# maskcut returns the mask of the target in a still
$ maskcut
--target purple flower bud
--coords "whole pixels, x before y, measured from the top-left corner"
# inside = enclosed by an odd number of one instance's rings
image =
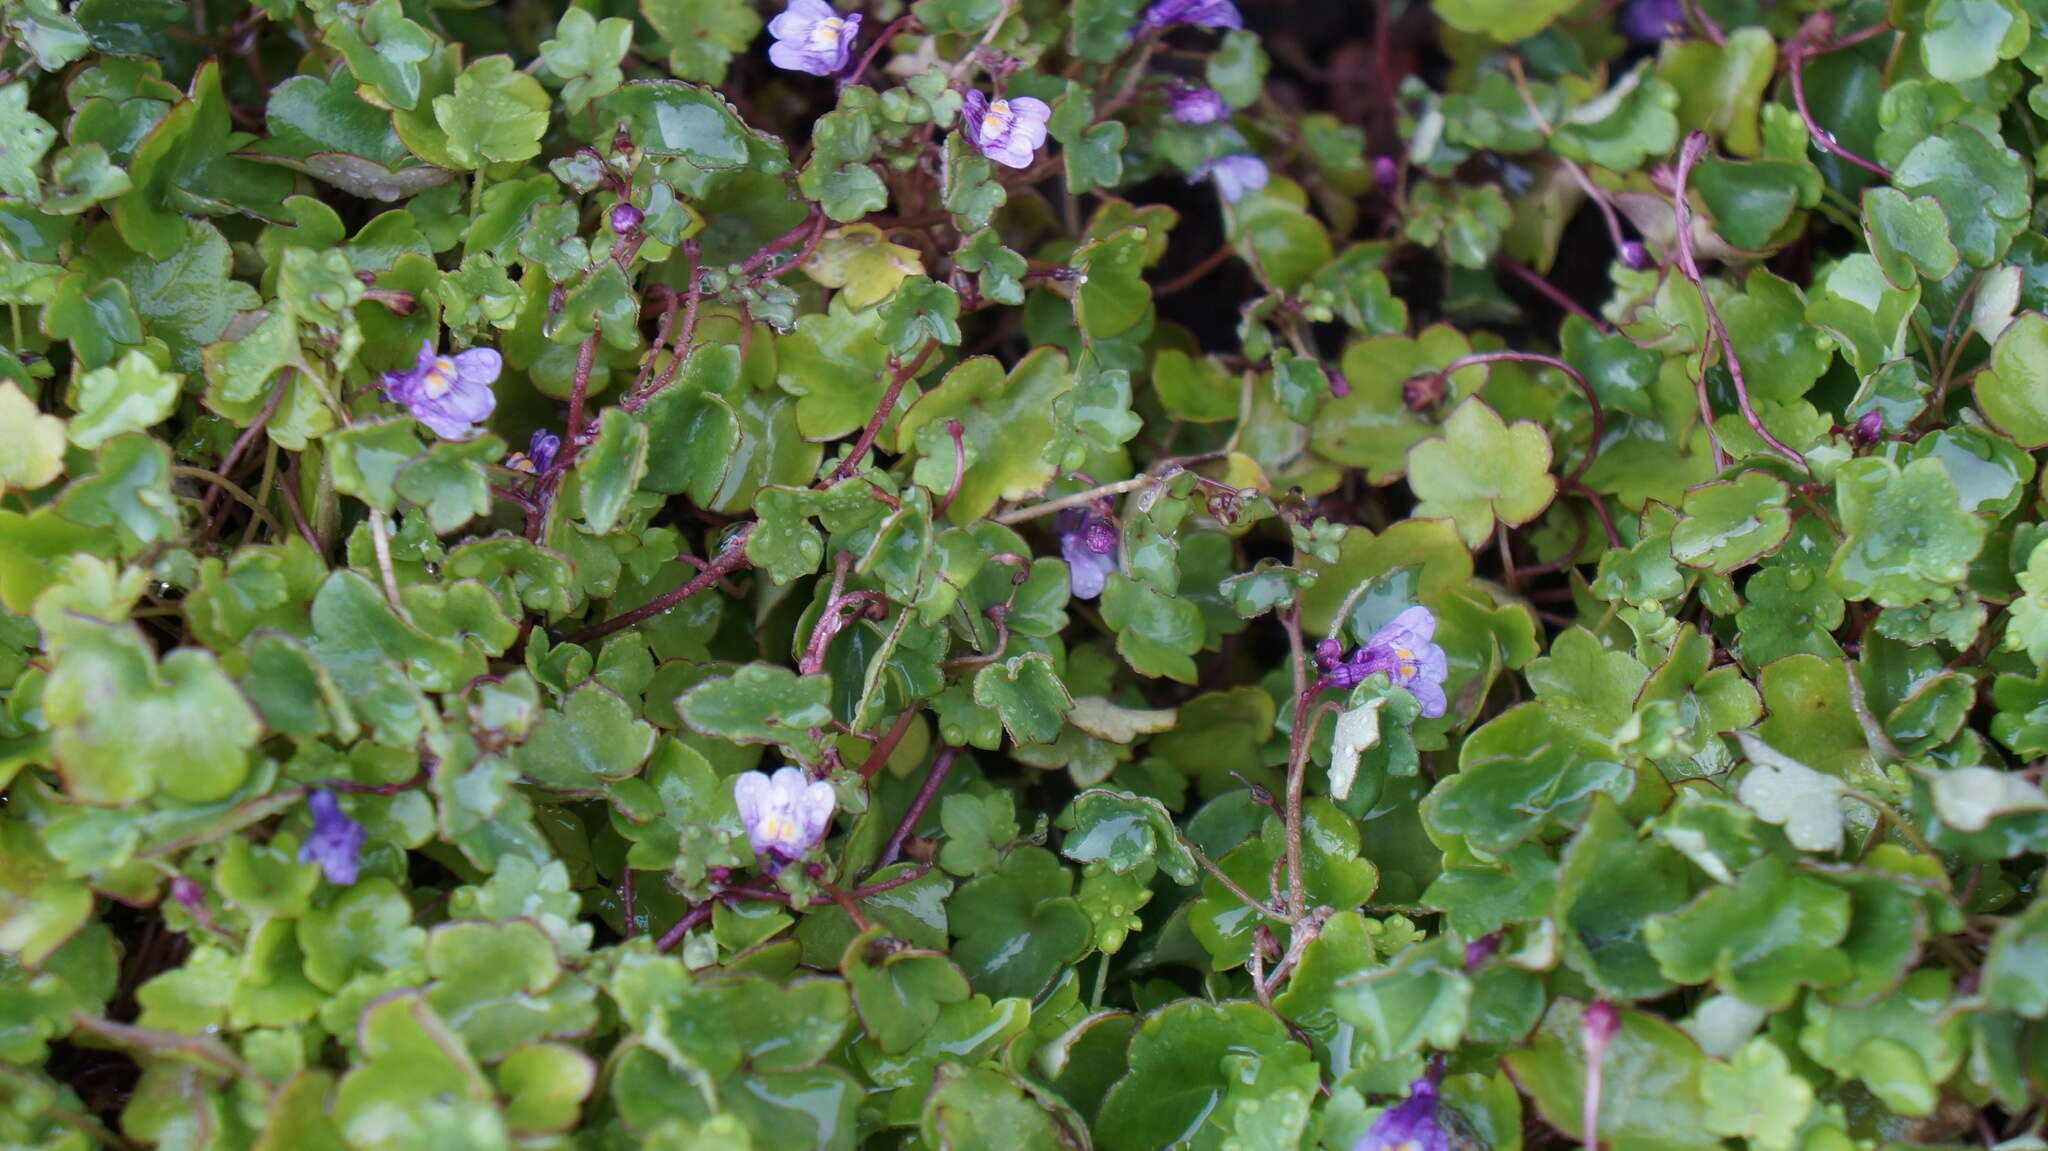
[[[1851,436],[1852,444],[1859,448],[1867,448],[1877,443],[1883,434],[1883,422],[1880,412],[1872,410],[1859,417],[1853,426]]]
[[[1638,46],[1654,46],[1683,26],[1685,16],[1679,0],[1629,0],[1619,20],[1619,30],[1626,39]]]
[[[1158,0],[1140,17],[1140,25],[1150,29],[1158,29],[1180,24],[1211,28],[1243,29],[1242,15],[1230,0]]]
[[[1229,115],[1230,109],[1221,96],[1211,89],[1199,86],[1176,84],[1169,93],[1169,112],[1174,120],[1187,125],[1206,125],[1223,119]]]
[[[170,891],[176,902],[188,912],[197,917],[204,915],[204,891],[200,884],[186,876],[177,876],[171,880]]]
[[[1613,1005],[1604,1001],[1597,1001],[1588,1005],[1583,1012],[1581,1022],[1581,1039],[1589,1062],[1597,1062],[1620,1027],[1618,1013]]]
[[[1399,164],[1393,157],[1384,155],[1375,157],[1372,163],[1373,180],[1376,186],[1391,191],[1399,180]]]
[[[1401,392],[1404,405],[1409,411],[1419,413],[1435,407],[1445,397],[1446,381],[1442,373],[1432,373],[1410,378],[1403,383]]]
[[[300,863],[318,863],[329,883],[347,887],[356,881],[359,870],[359,855],[366,836],[365,828],[342,812],[335,794],[326,790],[317,790],[308,797],[308,804],[313,816],[313,828],[301,848],[298,858]]]
[[[608,215],[608,225],[614,235],[622,236],[638,231],[644,220],[644,213],[632,204],[623,202],[613,206]]]
[[[1117,551],[1118,535],[1115,524],[1109,518],[1081,508],[1069,508],[1055,519],[1055,530],[1060,539],[1062,555],[1068,564],[1070,573],[1070,593],[1076,599],[1092,599],[1102,594],[1108,574],[1118,570]]]
[[[1500,933],[1494,932],[1483,936],[1467,944],[1464,950],[1463,961],[1464,968],[1468,972],[1475,970],[1489,960],[1497,953],[1501,940]]]
[[[1247,191],[1261,189],[1267,185],[1270,174],[1266,162],[1247,154],[1234,154],[1221,157],[1202,164],[1189,177],[1190,183],[1205,179],[1212,179],[1222,199],[1231,204],[1237,203]]]
[[[1314,657],[1316,664],[1326,672],[1332,671],[1343,663],[1343,647],[1340,641],[1333,638],[1319,641],[1314,650]]]
[[[991,100],[978,90],[967,93],[962,109],[963,131],[969,141],[987,158],[1008,167],[1020,169],[1030,166],[1037,151],[1045,142],[1051,109],[1045,102],[1031,97]]]
[[[776,67],[821,76],[839,76],[853,61],[853,51],[862,17],[858,13],[842,17],[824,0],[791,0],[786,9],[769,22],[768,30],[775,40],[769,50],[770,60]]]
[[[528,450],[522,452],[514,451],[506,459],[505,466],[513,470],[534,475],[543,474],[551,468],[561,445],[560,438],[544,429],[536,429],[531,437]]]
[[[1338,369],[1325,365],[1322,369],[1327,381],[1330,392],[1335,398],[1344,398],[1351,394],[1351,386],[1346,378]]]
[[[495,349],[475,348],[448,356],[437,356],[430,341],[423,341],[412,370],[386,373],[380,385],[387,399],[405,406],[408,412],[444,440],[470,439],[495,408],[495,396],[491,386],[502,371],[502,357]]]
[[[811,782],[800,768],[785,766],[771,776],[758,770],[744,773],[734,779],[734,799],[751,847],[757,856],[768,856],[773,870],[796,860],[822,840],[832,821],[836,800],[832,787],[823,781]]]
[[[1448,1151],[1450,1143],[1448,1132],[1438,1123],[1438,1085],[1443,1074],[1440,1059],[1425,1077],[1412,1082],[1408,1097],[1400,1104],[1383,1112],[1367,1132],[1353,1147],[1353,1151]]]
[[[1645,271],[1654,265],[1646,247],[1640,241],[1630,240],[1623,243],[1620,250],[1620,257],[1625,266],[1636,271]]]

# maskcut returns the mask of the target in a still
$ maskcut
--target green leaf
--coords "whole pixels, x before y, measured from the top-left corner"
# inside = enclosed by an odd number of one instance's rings
[[[96,454],[93,474],[73,480],[59,499],[56,510],[67,519],[89,527],[114,530],[123,553],[134,554],[159,541],[175,538],[183,527],[182,507],[172,489],[172,463],[167,444],[140,433],[127,433],[105,442]]]
[[[46,121],[27,108],[29,85],[18,80],[0,88],[0,192],[19,199],[33,202],[39,198],[38,164],[56,139],[57,133]]]
[[[558,711],[549,710],[512,758],[527,776],[550,790],[587,794],[602,794],[608,784],[635,774],[655,748],[656,729],[636,716],[634,707],[612,690],[590,681],[569,694]]]
[[[1264,1119],[1277,1124],[1297,1108],[1290,1092],[1313,1092],[1317,1073],[1307,1049],[1291,1039],[1284,1024],[1258,1004],[1244,1001],[1213,1002],[1184,998],[1147,1015],[1130,1041],[1129,1072],[1108,1092],[1094,1130],[1103,1151],[1146,1151],[1176,1145],[1224,1147],[1226,1139],[1242,1115],[1249,1120],[1257,1109],[1259,1092],[1239,1093],[1239,1088],[1265,1087],[1264,1096],[1283,1113]],[[1289,1129],[1284,1125],[1270,1134],[1284,1146]]]
[[[2028,18],[2019,6],[2009,0],[1932,0],[1924,14],[1924,32],[1918,43],[1929,75],[1957,86],[1974,81],[1991,71],[2000,61],[2015,59],[2026,49],[2029,39]]]
[[[1988,365],[1974,377],[1973,390],[1983,416],[2029,451],[2048,445],[2048,317],[2031,311],[2018,316],[1998,337],[1992,349]]]
[[[248,775],[250,750],[264,730],[259,718],[210,651],[177,648],[158,661],[140,632],[125,626],[80,624],[69,632],[42,698],[43,712],[53,731],[52,747],[67,794],[82,802],[109,805],[135,804],[161,789],[175,799],[191,803],[213,802],[236,792]]]
[[[1499,43],[1508,44],[1534,36],[1573,8],[1564,0],[1547,0],[1533,5],[1508,3],[1497,0],[1432,0],[1432,7],[1446,23],[1462,32],[1487,35]]]
[[[487,163],[506,163],[530,159],[540,153],[540,140],[546,129],[551,101],[537,79],[516,69],[510,56],[495,55],[472,62],[456,79],[452,93],[433,99],[434,118],[446,134],[450,156],[466,168],[478,168]]]
[[[1116,874],[1126,874],[1154,864],[1181,885],[1194,884],[1197,875],[1195,859],[1163,804],[1152,798],[1092,788],[1076,796],[1069,810],[1061,816],[1061,824],[1071,829],[1061,844],[1061,854],[1084,865],[1100,863]]]
[[[32,400],[12,380],[0,380],[0,496],[11,490],[40,488],[55,479],[63,472],[66,425],[61,418],[39,412]]]
[[[966,1000],[971,991],[966,976],[941,953],[913,948],[886,934],[885,929],[875,926],[850,942],[841,964],[866,1030],[883,1052],[894,1054],[909,1050],[936,1023],[943,1005]]]
[[[1956,486],[1939,459],[1919,458],[1902,467],[1884,458],[1861,458],[1844,465],[1837,474],[1837,495],[1845,537],[1828,568],[1828,581],[1846,600],[1869,600],[1886,607],[1906,607],[1945,595],[1947,589],[1963,582],[1988,533],[1983,521],[1962,509]]]
[[[2009,1011],[2029,1019],[2040,1019],[2048,1015],[2048,905],[2035,903],[1998,926],[1985,959],[1980,987],[1988,1005],[1995,1009]]]
[[[762,29],[762,19],[747,0],[641,0],[639,9],[670,49],[669,68],[680,79],[715,85],[725,82],[728,64],[733,54],[745,51]]]
[[[431,529],[442,536],[489,512],[491,498],[487,468],[502,459],[505,444],[489,434],[464,442],[436,441],[425,452],[400,467],[393,482],[393,491],[408,503],[423,510]]]
[[[563,101],[570,114],[580,113],[589,102],[616,89],[624,78],[619,66],[630,47],[632,30],[631,21],[615,17],[599,21],[586,10],[572,7],[564,12],[556,28],[555,37],[539,44],[539,54],[551,74],[564,82]]]
[[[336,491],[356,497],[373,508],[388,514],[396,508],[397,478],[407,464],[423,452],[414,423],[409,417],[356,424],[330,437],[329,465]]]
[[[1649,157],[1667,154],[1678,144],[1679,128],[1676,112],[1681,98],[1669,83],[1649,73],[1647,62],[1624,76],[1605,93],[1573,110],[1558,127],[1552,143],[1555,150],[1567,158],[1625,172],[1641,166]]]
[[[977,461],[967,468],[945,518],[956,524],[967,524],[987,514],[999,499],[1018,499],[1037,494],[1056,475],[1055,450],[1063,448],[1062,429],[1053,421],[1057,405],[1076,385],[1064,352],[1043,346],[1026,355],[1007,375],[994,358],[979,356],[964,360],[903,415],[896,429],[896,450],[906,452],[914,447],[919,428],[955,418],[962,424],[964,437],[975,445]]]
[[[814,757],[818,752],[808,730],[831,724],[831,682],[828,676],[800,676],[785,667],[751,663],[729,676],[714,677],[685,693],[676,703],[681,717],[694,731],[740,743],[781,743]]]
[[[1601,1083],[1597,1121],[1600,1140],[1645,1151],[1718,1148],[1723,1144],[1706,1122],[1711,1109],[1704,1092],[1705,1072],[1711,1064],[1691,1037],[1669,1022],[1637,1010],[1619,1010],[1619,1028],[1600,1057]],[[1582,1138],[1584,1093],[1589,1059],[1584,1047],[1583,1004],[1561,998],[1547,1010],[1541,1027],[1526,1049],[1509,1052],[1503,1060],[1544,1120],[1571,1139]]]
[[[1019,744],[1050,742],[1060,733],[1065,713],[1073,707],[1073,700],[1057,675],[1050,657],[1041,653],[1031,653],[982,667],[974,676],[974,702],[997,711],[1012,739]]]
[[[1564,852],[1557,877],[1556,914],[1562,934],[1564,963],[1605,995],[1623,999],[1656,998],[1672,987],[1652,953],[1644,926],[1657,914],[1676,910],[1688,896],[1684,857],[1654,839],[1640,838],[1609,797],[1595,796],[1584,824]],[[1617,874],[1631,877],[1627,885],[1612,882]]]
[[[1526,420],[1507,426],[1493,409],[1475,397],[1461,402],[1446,421],[1443,438],[1425,440],[1410,449],[1407,464],[1410,483],[1419,498],[1417,515],[1452,518],[1464,543],[1474,548],[1491,536],[1496,522],[1516,527],[1535,518],[1552,502],[1557,481],[1549,472],[1552,456],[1549,440],[1540,427]]]
[[[1724,574],[1746,565],[1781,544],[1790,530],[1790,516],[1786,509],[1788,491],[1783,483],[1761,472],[1745,472],[1732,481],[1712,483],[1686,491],[1680,518],[1671,533],[1671,553],[1679,563]]]
[[[1338,980],[1330,1000],[1335,1016],[1357,1028],[1368,1049],[1379,1059],[1391,1060],[1424,1048],[1454,1049],[1465,1032],[1474,987],[1462,972],[1463,951],[1441,938],[1405,949],[1381,967]]]
[[[613,529],[645,473],[648,454],[648,428],[623,410],[615,408],[604,411],[596,440],[579,454],[575,467],[584,522],[594,535],[604,535]]]
[[[1963,262],[1975,268],[1987,268],[1996,262],[2027,223],[2031,182],[2027,167],[2017,153],[1977,129],[1963,124],[1946,124],[1916,144],[1894,171],[1893,186],[1909,197],[1932,196],[1946,213],[1951,238]]]
[[[1841,849],[1844,839],[1840,806],[1845,790],[1842,780],[1815,770],[1783,754],[1748,732],[1737,732],[1737,738],[1753,765],[1737,784],[1736,797],[1767,823],[1782,826],[1793,846],[1806,851],[1832,852]]]
[[[1070,895],[1074,878],[1049,851],[1028,845],[1011,851],[995,874],[976,879],[962,886],[949,902],[949,922],[957,941],[952,954],[980,993],[995,998],[1008,996],[1033,997],[1043,990],[1065,966],[1080,958],[1094,937],[1092,922]]]
[[[1910,199],[1893,187],[1867,189],[1863,194],[1863,228],[1867,243],[1889,283],[1900,289],[1911,288],[1919,277],[1938,282],[1954,271],[1960,258],[1949,237],[1949,223],[1940,203],[1932,197]]]
[[[1707,1103],[1706,1126],[1713,1134],[1748,1140],[1751,1145],[1770,1151],[1792,1151],[1795,1135],[1807,1119],[1816,1097],[1812,1083],[1795,1072],[1783,1049],[1765,1037],[1753,1039],[1725,1063],[1709,1061],[1702,1069],[1700,1084]]]
[[[1698,984],[1712,978],[1719,988],[1763,1009],[1778,1010],[1790,1006],[1803,986],[1828,987],[1847,980],[1852,973],[1848,957],[1837,947],[1849,931],[1850,893],[1820,880],[1794,872],[1780,859],[1766,856],[1745,870],[1733,886],[1713,888],[1682,910],[1648,919],[1643,932],[1664,974],[1680,984]]]

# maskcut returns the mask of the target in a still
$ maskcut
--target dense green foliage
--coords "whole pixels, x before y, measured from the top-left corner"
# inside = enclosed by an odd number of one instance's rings
[[[770,9],[747,0],[0,0],[0,1068],[0,1146],[200,1151],[1040,1148],[1384,1149],[1429,1107],[1460,1146],[1855,1151],[1902,1143],[2034,1146],[2048,1089],[2048,792],[2048,540],[2038,471],[2048,440],[2048,255],[2034,179],[2048,147],[2048,7],[2039,0],[1247,2],[1240,30],[1217,0],[887,0]]]

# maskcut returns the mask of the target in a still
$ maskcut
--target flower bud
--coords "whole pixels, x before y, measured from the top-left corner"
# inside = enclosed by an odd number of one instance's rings
[[[1873,410],[1858,418],[1853,426],[1851,436],[1852,444],[1858,448],[1867,448],[1879,442],[1883,433],[1883,424],[1881,414],[1877,411]]]
[[[1402,384],[1402,400],[1408,410],[1418,413],[1431,409],[1441,402],[1445,394],[1445,379],[1441,373],[1434,373],[1409,378]]]
[[[1652,267],[1652,261],[1644,245],[1640,241],[1631,240],[1623,243],[1620,250],[1620,257],[1623,263],[1632,270],[1644,271]]]
[[[1382,155],[1374,158],[1372,166],[1373,178],[1375,186],[1385,189],[1391,190],[1398,180],[1399,174],[1399,166],[1396,160],[1389,156]]]
[[[1620,1027],[1618,1013],[1613,1005],[1604,1001],[1596,1001],[1585,1008],[1581,1022],[1581,1037],[1588,1062],[1597,1062]]]
[[[624,236],[639,230],[644,220],[644,214],[641,210],[629,203],[619,203],[610,210],[608,220],[609,226],[614,235]]]

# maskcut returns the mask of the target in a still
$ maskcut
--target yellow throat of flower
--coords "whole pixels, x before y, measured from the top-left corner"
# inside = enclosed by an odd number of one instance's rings
[[[819,21],[812,26],[808,39],[809,47],[816,49],[827,49],[837,47],[841,41],[845,21],[841,17],[833,16]]]
[[[456,369],[452,359],[445,357],[438,357],[428,371],[424,379],[424,388],[430,398],[441,398],[451,390],[455,382]]]
[[[1013,115],[1007,100],[999,100],[990,104],[982,120],[982,131],[984,135],[998,135],[1008,130],[1013,120]]]

